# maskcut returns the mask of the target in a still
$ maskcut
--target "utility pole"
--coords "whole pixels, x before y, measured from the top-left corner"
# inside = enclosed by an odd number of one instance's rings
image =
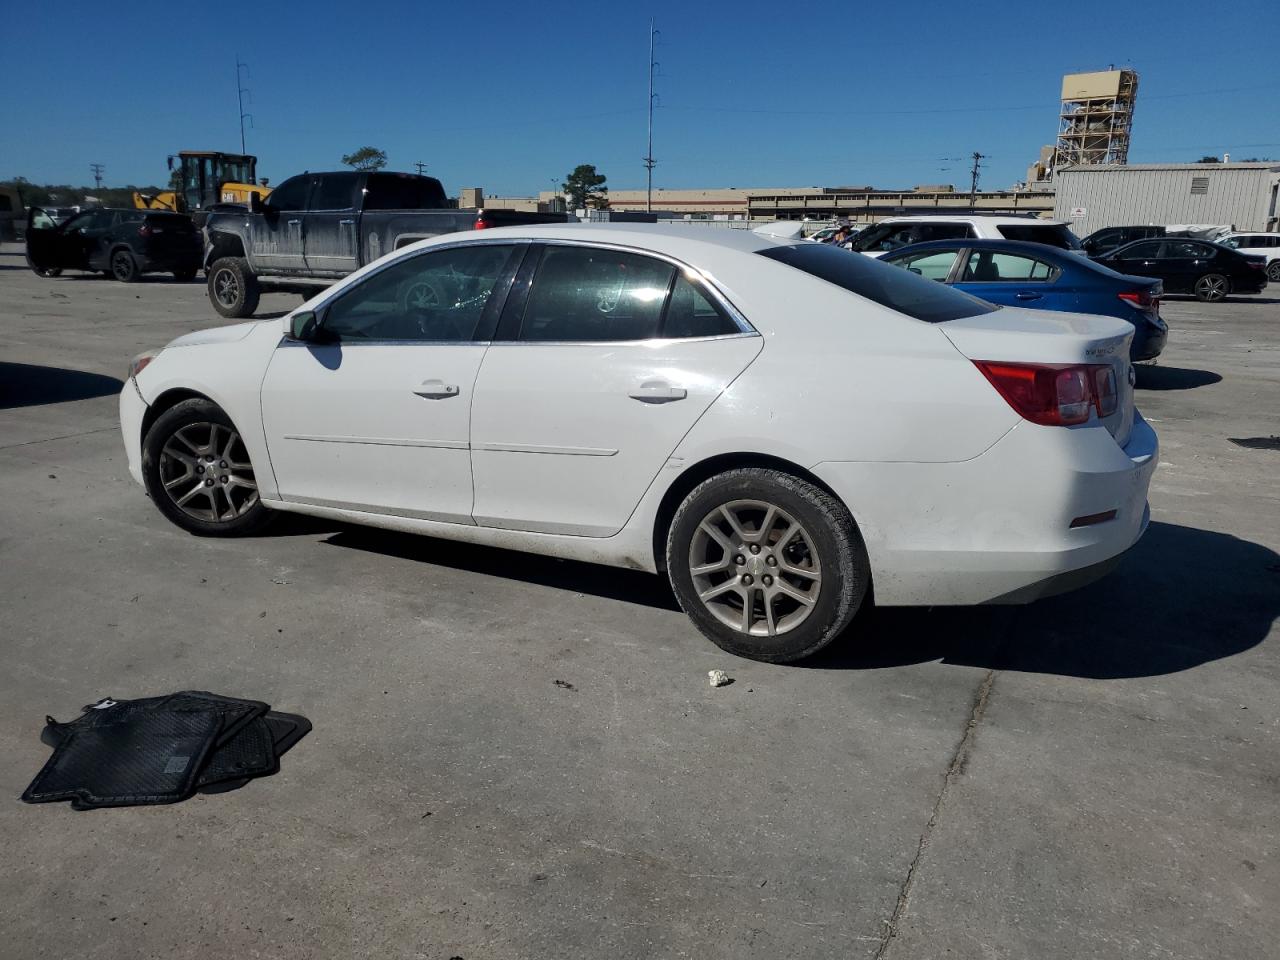
[[[247,71],[248,65],[241,62],[236,54],[236,75],[241,145],[242,154],[246,153],[245,128],[244,122],[247,116],[252,126],[252,114],[246,113],[243,109],[244,94],[251,92],[242,85],[242,71]]]
[[[976,196],[979,180],[979,176],[981,165],[981,161],[987,157],[979,152],[975,151],[972,155],[973,165],[971,171],[971,190],[970,195],[971,207],[976,206]]]
[[[100,163],[91,163],[90,165],[95,181],[97,191],[101,191],[103,177],[104,165]]]
[[[423,175],[426,168],[427,164],[423,162],[416,162],[414,165],[416,166],[418,175]]]
[[[646,211],[652,211],[652,173],[656,163],[653,157],[652,143],[653,139],[653,108],[656,95],[654,91],[654,77],[657,64],[654,58],[654,49],[655,37],[658,32],[654,28],[651,18],[649,36],[648,133],[647,152],[643,162],[647,172]]]

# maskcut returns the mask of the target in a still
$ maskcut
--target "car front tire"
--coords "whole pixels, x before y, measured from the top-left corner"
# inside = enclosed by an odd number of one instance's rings
[[[678,508],[669,530],[666,555],[668,573],[679,604],[701,632],[721,648],[736,655],[765,662],[786,663],[806,658],[831,643],[848,625],[864,601],[871,580],[867,551],[852,516],[841,502],[818,486],[779,470],[753,467],[731,470],[708,479],[693,489]]]
[[[209,298],[214,308],[221,316],[229,318],[243,318],[252,316],[258,307],[261,291],[257,277],[252,273],[246,260],[241,257],[223,257],[214,262],[207,272]]]
[[[121,249],[112,253],[110,262],[111,274],[117,281],[124,283],[131,283],[136,281],[139,276],[136,260],[128,250]]]
[[[1230,284],[1226,276],[1214,274],[1208,274],[1197,279],[1194,288],[1194,293],[1198,301],[1214,303],[1224,300],[1230,291]]]
[[[149,429],[142,444],[142,471],[147,491],[161,512],[178,527],[200,536],[221,537],[244,536],[258,532],[275,516],[259,499],[254,469],[241,435],[223,410],[210,400],[195,398],[180,402],[159,416]]]

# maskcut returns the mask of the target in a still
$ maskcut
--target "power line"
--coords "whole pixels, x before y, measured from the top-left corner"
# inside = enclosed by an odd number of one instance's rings
[[[421,162],[419,161],[414,164],[417,169],[417,173],[422,176],[427,166],[426,162]]]
[[[102,186],[104,167],[104,165],[100,163],[91,163],[90,167],[95,179],[96,188],[99,192]]]

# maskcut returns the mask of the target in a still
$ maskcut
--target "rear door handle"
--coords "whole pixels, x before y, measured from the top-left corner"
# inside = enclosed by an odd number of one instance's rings
[[[1024,301],[1032,301],[1041,299],[1043,295],[1039,293],[1027,291],[1022,291],[1015,294],[1016,299]]]
[[[344,219],[339,221],[339,225],[353,225],[355,220],[351,219]]]
[[[443,399],[459,395],[459,387],[454,384],[449,384],[437,379],[431,379],[425,381],[412,391],[415,395],[431,399]]]
[[[641,402],[655,404],[665,403],[680,400],[687,397],[687,389],[674,386],[664,381],[647,381],[631,392],[628,396]]]

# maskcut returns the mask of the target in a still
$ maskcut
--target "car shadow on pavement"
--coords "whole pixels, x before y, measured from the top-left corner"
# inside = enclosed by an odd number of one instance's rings
[[[1199,387],[1221,382],[1223,377],[1215,372],[1191,368],[1183,368],[1137,364],[1133,368],[1136,378],[1135,388],[1139,390],[1153,390],[1157,391],[1193,389]]]
[[[646,573],[502,549],[366,527],[349,527],[322,541],[332,545],[528,583],[661,609],[678,611],[679,607],[666,579]]]
[[[62,368],[6,362],[0,360],[0,409],[8,409],[58,403],[99,397],[119,393],[123,386],[123,380],[104,375]]]
[[[1134,678],[1175,673],[1246,651],[1265,640],[1280,612],[1280,555],[1264,546],[1229,535],[1153,521],[1144,537],[1109,576],[1087,588],[1026,606],[913,609],[878,608],[858,618],[844,636],[805,666],[830,669],[872,669],[938,660],[951,664],[1096,679]]]

